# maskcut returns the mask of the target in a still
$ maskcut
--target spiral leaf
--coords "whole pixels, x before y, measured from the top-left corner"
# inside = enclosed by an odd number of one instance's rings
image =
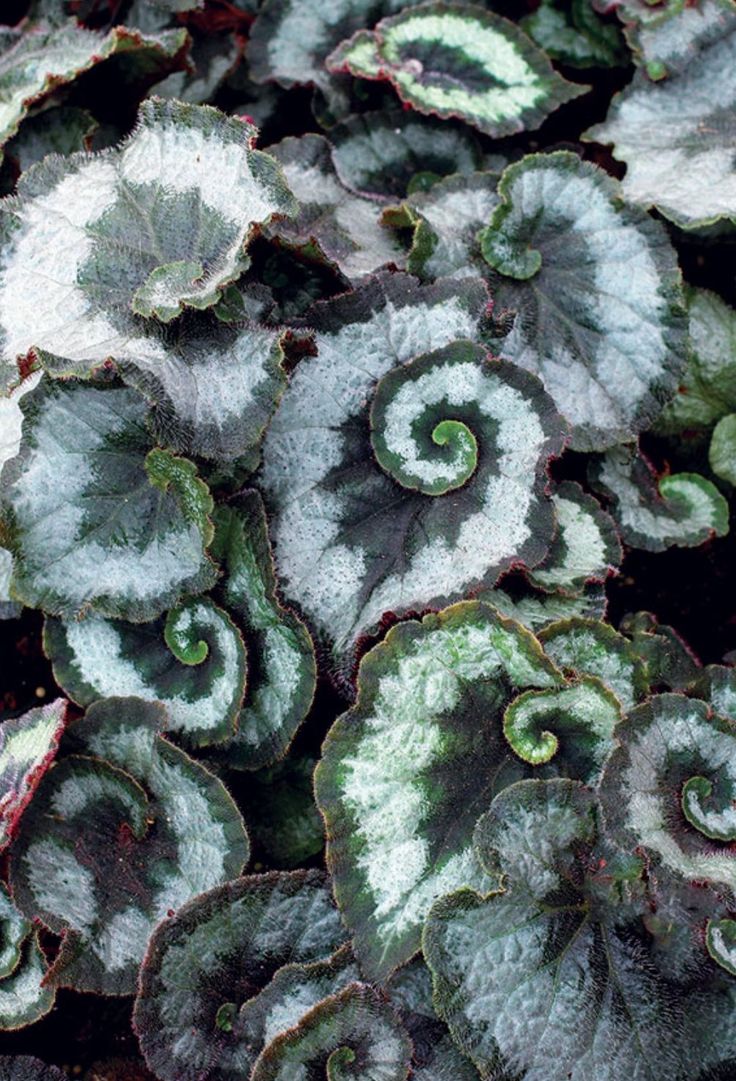
[[[240,634],[227,614],[206,598],[188,600],[153,623],[136,624],[90,616],[79,621],[45,620],[44,648],[53,665],[55,678],[75,702],[86,707],[99,698],[131,694],[150,701],[162,701],[167,707],[169,730],[179,734],[194,747],[222,741],[232,735],[245,688],[247,655]]]
[[[64,935],[61,953],[54,966],[53,983],[99,993],[131,994],[150,934],[161,918],[196,894],[238,874],[248,857],[248,842],[238,810],[220,781],[159,735],[168,723],[163,707],[134,698],[111,698],[94,704],[67,735],[72,749],[82,752],[69,755],[47,775],[23,821],[11,855],[10,879],[16,904],[27,917],[41,919],[53,932]]]
[[[347,985],[358,974],[348,949],[340,949],[346,937],[323,872],[313,870],[250,876],[230,882],[195,898],[159,926],[152,938],[143,966],[133,1019],[147,1063],[162,1081],[237,1081],[248,1076],[260,1051],[281,1033],[293,1028],[321,999]]]
[[[732,976],[736,976],[736,921],[729,919],[709,920],[706,929],[706,946],[711,957]]]
[[[576,685],[559,690],[529,691],[521,695],[506,708],[503,723],[504,735],[514,752],[525,762],[535,767],[553,760],[559,751],[561,740],[567,745],[567,770],[590,785],[596,783],[602,765],[613,745],[614,730],[621,717],[620,705],[614,695],[598,679],[584,676]]]
[[[563,448],[564,425],[537,380],[514,367],[487,360],[475,340],[487,298],[482,282],[473,278],[420,286],[410,277],[396,273],[375,278],[348,295],[316,307],[307,319],[316,332],[317,356],[298,365],[265,440],[261,481],[274,514],[272,528],[277,568],[286,598],[297,603],[345,676],[349,674],[359,637],[375,632],[385,612],[397,614],[437,606],[480,585],[492,585],[505,568],[522,561],[534,566],[545,554],[553,531],[552,508],[546,494],[546,463]],[[464,426],[448,429],[437,426],[448,419]],[[453,441],[443,446],[435,442],[450,435]]]
[[[736,834],[736,726],[733,721],[714,715],[705,702],[675,694],[661,694],[634,709],[616,731],[619,746],[611,753],[599,788],[607,827],[627,848],[640,848],[662,864],[665,870],[689,880],[724,885],[736,891],[736,863],[731,842]]]
[[[549,624],[539,632],[538,636],[548,656],[563,670],[577,674],[597,677],[616,694],[624,709],[629,710],[649,689],[645,667],[632,644],[609,625],[599,620],[573,618]]]

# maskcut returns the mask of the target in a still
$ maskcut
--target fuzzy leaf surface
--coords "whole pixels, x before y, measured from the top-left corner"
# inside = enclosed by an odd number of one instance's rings
[[[235,734],[217,750],[217,760],[231,768],[258,769],[283,757],[297,730],[309,711],[315,691],[316,665],[312,640],[302,621],[290,610],[282,606],[279,599],[263,503],[257,492],[243,493],[237,501],[217,509],[214,552],[225,571],[222,592],[224,602],[243,630],[249,648],[249,667],[245,699],[237,719]]]
[[[152,619],[177,602],[184,593],[197,593],[213,585],[215,570],[204,550],[213,533],[209,518],[213,501],[191,462],[151,448],[145,403],[134,390],[110,384],[45,379],[21,400],[25,418],[20,453],[3,467],[0,482],[10,524],[11,545],[15,558],[13,587],[20,599],[51,614],[69,618],[91,609],[105,616],[136,620]]]
[[[20,717],[4,721],[0,727],[0,851],[10,843],[22,815],[41,779],[54,760],[66,723],[66,701],[60,698],[48,704],[31,710]]]
[[[227,614],[205,597],[188,600],[151,623],[137,624],[91,616],[78,620],[47,619],[44,628],[44,650],[51,661],[56,681],[74,701],[85,708],[100,698],[129,695],[166,704],[169,731],[176,732],[192,747],[221,742],[232,736],[246,686],[246,650],[239,632]]]
[[[250,1081],[291,1081],[295,1076],[310,1081],[334,1080],[357,1081],[408,1081],[411,1056],[411,1043],[394,1012],[385,1002],[379,991],[366,984],[353,983],[343,991],[322,1001],[293,1029],[277,1037],[257,1059]]]
[[[712,482],[696,473],[669,474],[658,478],[652,466],[634,445],[624,445],[612,449],[590,466],[590,477],[596,488],[611,499],[611,512],[619,528],[623,540],[630,546],[654,552],[662,551],[671,546],[695,547],[714,536],[725,536],[729,530],[729,513],[727,501]]]
[[[571,446],[577,450],[605,449],[648,427],[674,390],[685,363],[686,329],[677,259],[665,229],[642,212],[622,205],[618,184],[602,170],[567,151],[529,156],[505,170],[498,189],[503,202],[480,237],[484,257],[496,273],[490,279],[496,312],[506,309],[513,318],[511,325],[491,334],[495,353],[537,374],[572,428]]]
[[[433,2],[405,10],[378,23],[373,31],[361,30],[335,50],[325,61],[330,72],[348,71],[356,77],[374,80],[388,79],[403,101],[421,113],[447,118],[459,118],[494,138],[537,127],[561,104],[584,93],[587,88],[575,86],[556,74],[546,56],[513,22],[471,5]]]
[[[326,740],[315,780],[317,800],[327,822],[327,863],[333,875],[336,898],[354,938],[354,948],[365,974],[380,981],[417,950],[422,921],[435,898],[467,884],[483,890],[489,885],[473,855],[470,841],[476,820],[497,791],[534,771],[553,776],[559,772],[588,779],[598,770],[620,712],[616,702],[597,680],[569,687],[529,631],[481,603],[470,600],[415,622],[400,623],[360,663],[358,703],[336,722]],[[549,736],[550,728],[558,746],[541,762],[531,766],[514,751]],[[507,742],[503,715],[516,701],[529,717],[523,736]],[[534,693],[548,698],[528,703]],[[580,709],[580,691],[589,693]]]
[[[577,483],[567,481],[560,484],[552,496],[557,522],[557,532],[546,559],[529,573],[533,584],[545,590],[578,593],[590,582],[602,582],[618,570],[623,558],[622,548],[614,523],[595,498],[585,493]]]
[[[298,201],[300,208],[297,217],[270,226],[269,233],[287,245],[306,251],[316,242],[324,257],[336,266],[349,281],[374,272],[388,263],[401,268],[405,261],[403,248],[395,236],[380,224],[377,204],[346,190],[338,179],[332,159],[330,144],[322,135],[307,134],[298,138],[290,137],[269,148],[269,152],[281,163],[288,185]]]
[[[248,839],[237,807],[219,780],[160,735],[167,723],[164,707],[134,698],[110,698],[94,704],[68,734],[76,753],[64,758],[42,782],[12,849],[11,880],[15,900],[24,915],[40,918],[53,932],[63,934],[62,951],[54,966],[54,983],[104,994],[132,994],[138,970],[154,927],[165,915],[198,894],[238,875],[249,855]]]
[[[355,965],[343,950],[336,961],[330,957],[345,941],[346,934],[332,900],[328,880],[321,871],[312,870],[249,876],[230,882],[193,900],[155,930],[144,964],[133,1020],[148,1064],[163,1081],[236,1081],[249,1075],[258,1054],[278,1034],[294,1027],[319,1000],[355,978]]]
[[[682,73],[654,83],[640,72],[629,86],[614,99],[605,122],[590,129],[585,138],[612,145],[614,156],[628,165],[622,191],[629,202],[646,209],[653,207],[683,229],[699,229],[721,220],[732,221],[736,218],[736,169],[733,152],[736,131],[736,6],[731,6],[724,25],[709,45],[698,49]],[[712,86],[718,85],[718,95],[712,94]]]
[[[286,598],[297,603],[321,640],[329,643],[332,657],[348,674],[356,641],[374,630],[385,612],[417,611],[457,597],[483,582],[489,585],[513,562],[537,563],[545,556],[553,526],[544,470],[548,459],[561,451],[564,426],[537,380],[513,368],[487,361],[483,349],[466,340],[475,336],[487,297],[481,282],[473,278],[421,287],[409,276],[379,276],[351,294],[315,308],[307,320],[316,331],[317,357],[304,360],[296,369],[265,440],[261,481],[270,511],[277,569]]]
[[[100,363],[109,357],[119,360],[166,361],[166,351],[155,334],[151,337],[139,316],[170,322],[186,307],[202,309],[217,303],[223,289],[248,267],[247,244],[260,225],[296,209],[278,165],[271,157],[252,148],[257,129],[208,107],[151,99],[142,104],[137,127],[118,149],[46,160],[20,180],[17,197],[3,201],[0,225],[0,347],[5,379],[12,383],[16,360],[33,349],[65,362]],[[42,318],[33,299],[39,292],[45,297]]]
[[[37,934],[28,920],[20,915],[3,885],[0,889],[0,1030],[7,1031],[22,1028],[37,1021],[51,1010],[55,1000],[55,989],[42,985],[49,967],[39,945]]]
[[[605,622],[572,617],[549,625],[537,633],[546,653],[560,669],[580,675],[588,675],[596,677],[614,692],[625,710],[632,708],[636,701],[645,695],[649,689],[645,667],[632,644]]]
[[[522,781],[501,793],[477,825],[476,840],[480,857],[505,878],[502,891],[483,897],[467,888],[438,901],[429,916],[423,946],[435,979],[435,1000],[458,1045],[475,1061],[483,1078],[522,1077],[527,1081],[618,1081],[622,1078],[651,1081],[698,1076],[713,1059],[703,1040],[703,1027],[718,1020],[734,1037],[728,1019],[733,999],[729,989],[693,990],[685,1008],[680,998],[684,991],[668,982],[648,954],[643,920],[649,908],[641,861],[630,856],[601,861],[596,850],[596,817],[592,794],[569,780]]]

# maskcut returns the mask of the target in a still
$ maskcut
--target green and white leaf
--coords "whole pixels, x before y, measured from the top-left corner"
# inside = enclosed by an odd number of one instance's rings
[[[99,126],[90,111],[74,106],[58,106],[48,108],[25,119],[18,133],[5,146],[5,155],[12,159],[21,174],[51,153],[67,155],[89,149],[92,136]]]
[[[134,698],[110,698],[94,704],[68,734],[72,747],[80,752],[64,758],[46,777],[22,823],[11,853],[10,879],[19,910],[63,935],[61,953],[54,966],[53,983],[104,994],[130,994],[135,990],[137,973],[154,926],[169,912],[199,894],[238,875],[249,855],[248,839],[238,809],[220,781],[159,734],[168,726],[164,707]]]
[[[422,116],[411,111],[387,109],[350,116],[330,130],[333,159],[338,176],[344,185],[357,193],[383,200],[403,198],[421,181],[459,174],[466,176],[481,168],[483,157],[475,135],[466,128]]]
[[[476,820],[495,792],[532,771],[506,745],[502,727],[504,709],[523,688],[560,688],[565,681],[530,632],[481,603],[468,600],[417,622],[400,623],[363,658],[359,672],[357,704],[336,722],[326,740],[315,777],[316,798],[327,825],[327,862],[333,876],[336,900],[354,937],[354,948],[365,974],[383,980],[417,950],[423,919],[436,897],[467,884],[484,890],[488,885],[472,854],[471,837]],[[560,758],[576,748],[563,737]]]
[[[697,50],[682,73],[654,83],[641,72],[613,101],[606,120],[587,131],[586,138],[605,144],[613,144],[613,155],[628,166],[622,189],[628,202],[646,209],[654,207],[667,218],[684,229],[699,229],[721,221],[732,222],[736,217],[736,166],[732,149],[736,122],[736,9],[732,8],[725,27],[710,45]]]
[[[12,554],[5,547],[0,547],[0,620],[17,619],[22,611],[22,604],[14,600],[10,591],[10,583],[12,579],[13,569]]]
[[[432,1001],[432,984],[431,973],[421,957],[417,957],[395,972],[389,981],[387,987],[391,1003],[395,1007],[412,1043],[412,1081],[478,1081],[478,1074],[471,1062],[460,1053],[452,1040],[445,1024],[439,1020]]]
[[[74,701],[86,708],[99,698],[129,695],[165,704],[168,717],[168,731],[175,732],[189,745],[196,746],[218,743],[232,737],[245,690],[246,678],[246,651],[241,636],[228,615],[206,598],[189,599],[152,623],[137,624],[91,616],[78,620],[47,619],[44,628],[44,649],[53,666],[55,680]]]
[[[612,748],[616,726],[621,718],[621,706],[615,695],[598,679],[585,675],[572,685],[562,688],[526,691],[508,705],[503,716],[503,730],[508,743],[519,758],[535,767],[554,761],[564,773],[575,777],[592,786],[597,782],[603,764]],[[557,757],[562,743],[566,749]]]
[[[553,69],[547,57],[513,22],[469,4],[445,3],[441,0],[405,10],[378,23],[373,31],[360,30],[327,56],[326,67],[333,72],[347,71],[359,78],[390,81],[402,100],[421,113],[463,120],[494,138],[540,126],[551,111],[588,90],[563,80]]]
[[[620,32],[615,25],[602,21],[589,0],[542,0],[540,6],[532,13],[521,20],[521,27],[550,58],[576,68],[603,67],[618,67],[626,63],[626,49]]]
[[[635,648],[625,637],[608,624],[598,620],[573,618],[549,624],[537,633],[546,653],[561,670],[578,675],[594,676],[614,692],[626,712],[649,691],[646,669]]]
[[[736,836],[736,728],[733,721],[714,715],[705,702],[675,694],[662,694],[637,707],[618,728],[619,747],[612,753],[601,781],[600,794],[606,826],[621,845],[632,851],[636,846],[670,873],[691,881],[700,881],[727,887],[732,895],[736,887],[736,866],[732,842]]]
[[[266,517],[260,496],[252,491],[216,511],[216,534],[213,552],[225,571],[222,594],[226,606],[236,617],[244,633],[249,651],[249,668],[245,699],[238,716],[234,736],[217,749],[217,760],[230,768],[257,770],[283,757],[312,704],[316,681],[316,663],[311,638],[302,621],[280,603],[269,541]]]
[[[628,613],[620,622],[620,630],[630,639],[635,652],[644,665],[650,690],[687,691],[699,677],[701,669],[700,662],[673,627],[659,623],[655,616],[648,612]]]
[[[251,148],[257,129],[209,107],[150,99],[142,104],[137,128],[118,149],[46,160],[20,180],[17,197],[0,204],[0,272],[0,352],[10,383],[16,360],[32,350],[86,366],[108,359],[166,363],[167,353],[158,336],[149,334],[136,315],[171,322],[185,307],[206,308],[218,302],[222,291],[248,267],[247,244],[258,228],[279,214],[293,213],[296,205],[273,158]],[[34,299],[40,291],[46,297],[41,318]]]
[[[434,182],[428,191],[410,195],[401,206],[385,209],[382,220],[384,224],[395,228],[412,230],[412,241],[406,265],[409,271],[426,281],[441,277],[462,277],[478,275],[485,269],[476,234],[486,223],[499,202],[496,192],[498,174],[491,172],[477,172],[466,175],[456,175]]]
[[[580,594],[544,593],[528,590],[519,595],[512,595],[505,589],[498,587],[488,590],[482,590],[477,594],[477,598],[498,609],[501,614],[518,622],[530,629],[535,631],[561,619],[579,618],[592,619],[605,619],[607,607],[607,600],[604,587],[600,584],[595,583],[588,586]]]
[[[12,588],[19,599],[50,614],[71,618],[90,609],[104,615],[138,621],[151,619],[178,603],[183,594],[200,592],[213,584],[216,572],[204,549],[211,538],[211,496],[190,462],[151,448],[145,403],[134,390],[106,382],[53,381],[47,377],[21,400],[25,419],[20,454],[5,465],[0,477],[15,564]]]
[[[355,978],[355,967],[345,950],[330,957],[347,939],[323,872],[312,870],[244,877],[197,897],[157,928],[144,961],[133,1020],[148,1065],[162,1081],[237,1081],[248,1076],[260,1051],[280,1033],[294,1027],[319,1000]]]
[[[139,31],[117,26],[106,35],[80,26],[73,18],[57,27],[42,20],[19,28],[0,27],[0,147],[15,135],[29,110],[60,87],[73,82],[87,70],[115,55],[123,55],[134,63],[141,62],[153,72],[157,68],[164,74],[180,64],[179,56],[187,43],[187,33],[181,29],[165,32],[159,35],[143,35]]]
[[[266,232],[286,245],[308,254],[314,247],[350,281],[375,271],[389,263],[401,269],[406,261],[403,246],[391,231],[381,225],[379,209],[375,203],[344,188],[337,176],[332,159],[330,144],[323,136],[308,133],[298,138],[290,137],[269,148],[269,152],[281,163],[287,183],[300,204],[297,217],[274,224]]]
[[[59,698],[49,704],[33,709],[18,717],[3,721],[0,725],[0,850],[6,848],[16,832],[20,819],[44,774],[54,760],[66,723],[66,701]]]
[[[490,336],[494,353],[537,374],[572,428],[572,447],[577,450],[606,449],[647,428],[672,394],[685,364],[686,328],[677,258],[664,227],[637,209],[622,204],[619,185],[602,170],[567,151],[529,156],[505,170],[498,188],[502,201],[481,236],[482,254],[496,273],[490,279],[496,312],[508,311]]]
[[[625,25],[626,40],[634,53],[634,59],[645,71],[650,79],[658,80],[670,75],[681,73],[701,51],[733,27],[736,13],[732,0],[665,0],[665,3],[651,4],[644,0],[626,0],[618,5],[618,13]]]
[[[298,365],[265,439],[261,480],[271,512],[277,570],[286,598],[297,603],[321,640],[330,643],[332,658],[348,670],[358,638],[374,631],[385,612],[418,611],[463,595],[483,583],[491,585],[511,562],[533,565],[544,557],[552,532],[552,508],[546,496],[545,463],[563,447],[563,425],[539,383],[511,367],[487,361],[482,348],[463,340],[476,336],[488,294],[475,278],[420,287],[412,278],[395,274],[377,277],[349,295],[314,308],[307,321],[315,328],[318,356]],[[450,501],[435,494],[452,490]]]
[[[658,478],[652,466],[634,445],[623,445],[612,449],[590,465],[590,478],[595,487],[611,500],[611,511],[625,544],[656,553],[672,546],[695,547],[715,536],[725,536],[729,530],[729,505],[714,483],[695,473],[669,474]]]
[[[31,924],[16,909],[4,886],[0,886],[0,1031],[11,1031],[32,1024],[50,1011],[55,1001],[55,990],[42,985],[48,967]]]
[[[360,27],[371,25],[382,16],[419,2],[419,0],[332,0],[328,6],[319,0],[265,0],[250,31],[247,57],[251,76],[257,83],[274,81],[285,87],[312,85],[325,94],[331,105],[341,111],[348,108],[346,89],[336,86],[325,66],[325,59],[338,43]]]
[[[467,888],[437,902],[428,918],[423,947],[434,976],[435,1001],[460,1048],[474,1060],[483,1078],[524,1077],[525,1081],[617,1081],[624,1077],[660,1081],[698,1076],[704,1054],[683,1022],[685,1010],[676,993],[660,976],[636,933],[647,906],[640,860],[628,859],[603,869],[596,856],[595,808],[591,793],[569,780],[522,781],[501,793],[478,825],[477,846],[491,868],[505,876],[503,891],[482,897]],[[726,1017],[730,1002],[721,996],[721,1014]],[[700,1004],[695,994],[687,1009],[697,1012]]]
[[[709,465],[716,476],[732,485],[736,484],[736,413],[731,413],[718,421],[713,432],[709,449]]]
[[[552,496],[557,522],[557,531],[547,556],[544,561],[530,572],[530,580],[534,585],[546,590],[579,593],[590,582],[604,582],[608,576],[617,572],[623,558],[622,548],[614,523],[595,498],[585,493],[577,483],[567,481],[560,484]]]
[[[720,665],[708,665],[702,672],[695,686],[695,693],[697,697],[707,701],[715,712],[720,716],[736,722],[736,669]]]
[[[296,1027],[276,1037],[258,1058],[251,1074],[251,1081],[291,1081],[297,1077],[306,1081],[319,1081],[323,1078],[343,1078],[347,1081],[408,1081],[411,1056],[411,1042],[395,1014],[377,989],[365,984],[353,983],[343,991],[319,1003]]]
[[[687,367],[681,378],[677,393],[655,422],[655,432],[666,435],[686,433],[707,434],[718,420],[736,410],[736,312],[716,294],[707,290],[687,287],[685,291],[689,320],[689,342],[690,348]]]

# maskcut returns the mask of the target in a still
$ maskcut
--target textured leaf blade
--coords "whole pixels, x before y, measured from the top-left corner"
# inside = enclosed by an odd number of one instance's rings
[[[249,876],[226,884],[191,901],[155,931],[144,963],[133,1020],[148,1064],[163,1081],[233,1081],[248,1075],[261,1049],[279,1033],[293,1027],[323,995],[314,998],[313,982],[319,991],[333,980],[349,982],[350,961],[342,954],[339,963],[328,960],[346,938],[324,874],[316,870]]]
[[[623,558],[621,544],[612,519],[602,509],[599,503],[573,482],[562,482],[552,497],[557,519],[557,532],[546,559],[529,573],[533,584],[547,590],[577,593],[590,582],[603,581],[618,570]]]
[[[590,465],[590,475],[595,486],[612,500],[611,510],[625,542],[632,546],[655,552],[664,550],[672,545],[691,547],[701,544],[713,536],[724,536],[729,531],[729,516],[728,503],[713,483],[700,475],[693,473],[671,474],[658,478],[650,463],[634,446],[621,446],[608,451],[604,457]]]
[[[605,449],[648,427],[674,390],[685,363],[686,323],[681,305],[680,271],[665,229],[638,210],[622,206],[617,184],[601,170],[566,151],[529,156],[506,170],[498,188],[503,202],[480,237],[484,257],[496,272],[491,282],[497,312],[508,308],[511,324],[492,334],[492,345],[498,355],[538,374],[572,428],[572,447],[577,450]]]
[[[333,656],[348,671],[356,640],[375,629],[384,612],[419,611],[462,595],[482,582],[491,584],[506,567],[521,560],[533,565],[545,555],[552,530],[551,507],[545,495],[544,464],[562,448],[564,426],[537,381],[510,367],[487,362],[482,349],[458,338],[474,337],[486,300],[480,281],[442,282],[421,288],[410,278],[396,274],[377,278],[354,293],[314,309],[309,321],[315,329],[319,356],[298,366],[265,440],[261,482],[270,508],[277,569],[287,599],[297,602],[320,639],[330,642]],[[457,487],[459,458],[470,434],[478,448],[476,469],[451,500],[425,495],[421,487]],[[375,456],[381,440],[391,472]],[[450,440],[441,422],[454,421]]]
[[[226,578],[222,588],[225,603],[240,621],[250,648],[251,663],[245,700],[239,714],[235,734],[218,752],[219,760],[231,768],[258,769],[283,757],[312,703],[316,681],[316,661],[310,635],[299,618],[280,603],[262,500],[256,492],[248,492],[227,507],[218,508],[216,518],[215,555],[225,566]]]
[[[128,994],[134,991],[136,976],[150,936],[159,919],[197,894],[239,874],[248,857],[248,841],[239,812],[221,782],[159,735],[167,723],[163,707],[132,698],[113,698],[96,703],[68,734],[73,746],[85,753],[68,755],[47,777],[38,791],[12,849],[11,878],[15,900],[24,914],[41,919],[49,928],[64,935],[61,953],[54,966],[54,983],[100,993]]]
[[[178,733],[193,746],[220,742],[232,735],[244,693],[246,678],[246,651],[239,633],[227,614],[205,598],[188,601],[152,623],[136,624],[90,616],[76,622],[47,619],[44,629],[44,650],[52,663],[56,680],[73,700],[86,708],[99,698],[130,695],[166,704],[170,730]]]
[[[734,137],[734,104],[736,100],[736,8],[728,16],[728,24],[708,47],[697,50],[682,74],[654,83],[641,74],[613,102],[606,120],[586,132],[586,138],[614,146],[614,156],[628,164],[622,192],[631,203],[646,208],[654,206],[666,217],[685,229],[696,229],[736,217],[736,173],[730,148]],[[717,97],[709,92],[715,81],[720,88]]]
[[[296,1076],[304,1077],[306,1081],[315,1081],[322,1076],[354,1078],[363,1081],[405,1081],[409,1076],[411,1044],[394,1013],[374,988],[364,984],[354,983],[340,993],[324,1000],[293,1029],[277,1037],[259,1057],[253,1069],[252,1081],[287,1081]]]
[[[624,637],[607,624],[600,621],[573,618],[550,624],[539,632],[538,636],[547,654],[558,667],[565,671],[594,676],[614,692],[625,709],[630,709],[649,689],[645,667],[633,645]]]
[[[60,698],[46,705],[33,709],[18,718],[5,721],[0,728],[0,850],[10,843],[22,815],[42,777],[54,760],[66,723],[66,701]]]
[[[245,248],[259,225],[296,208],[275,160],[252,148],[255,128],[207,107],[150,99],[142,104],[137,128],[116,151],[47,160],[20,180],[18,197],[2,203],[2,289],[0,293],[0,350],[9,379],[17,358],[34,349],[69,362],[100,363],[106,359],[164,361],[166,352],[156,336],[150,337],[133,312],[169,322],[186,307],[206,308],[218,302],[222,291],[249,265]],[[41,320],[31,298],[40,290],[47,299]]]
[[[48,966],[30,922],[24,919],[15,907],[4,887],[0,887],[0,998],[0,1030],[7,1031],[22,1028],[37,1021],[51,1010],[55,1000],[55,990],[43,985]]]
[[[419,622],[400,623],[360,663],[358,703],[337,721],[325,743],[315,779],[317,802],[325,817],[328,837],[327,859],[334,878],[337,901],[354,936],[355,951],[366,974],[382,980],[417,949],[422,921],[435,897],[469,883],[482,890],[487,884],[473,857],[470,842],[475,821],[495,792],[531,771],[505,744],[502,729],[503,708],[524,688],[555,688],[564,681],[529,632],[478,602],[464,602]]]
[[[563,103],[585,92],[587,88],[574,86],[555,73],[546,57],[514,23],[470,5],[435,2],[402,12],[379,22],[373,31],[360,30],[326,59],[327,68],[334,72],[346,70],[356,76],[368,79],[388,79],[404,102],[423,113],[460,118],[494,138],[539,126],[548,114]]]
[[[4,466],[1,479],[15,557],[14,588],[25,601],[52,614],[70,617],[90,608],[104,615],[137,620],[151,619],[177,602],[184,592],[196,593],[212,585],[216,573],[204,550],[212,535],[208,517],[213,501],[191,462],[150,448],[145,404],[133,390],[103,383],[91,384],[45,379],[22,400],[25,423],[20,454]],[[104,578],[98,571],[104,561]]]

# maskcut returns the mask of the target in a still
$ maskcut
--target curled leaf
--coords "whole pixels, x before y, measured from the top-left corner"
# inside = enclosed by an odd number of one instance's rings
[[[196,593],[212,585],[216,573],[204,550],[211,537],[209,493],[190,462],[150,447],[146,406],[135,391],[108,383],[89,384],[45,378],[21,403],[25,418],[20,454],[5,465],[0,480],[10,521],[11,540],[15,559],[13,588],[26,603],[68,618],[90,609],[107,616],[136,620],[149,620],[177,602],[184,593]]]
[[[161,924],[153,935],[142,970],[133,1019],[147,1063],[163,1081],[235,1081],[248,1075],[260,1051],[280,1033],[292,1028],[323,997],[349,982],[355,969],[345,951],[330,957],[346,940],[324,873],[314,870],[244,877],[191,900],[176,915]]]
[[[252,148],[256,128],[207,107],[151,99],[143,103],[137,128],[116,151],[46,160],[20,179],[17,198],[3,201],[0,228],[0,352],[7,380],[12,383],[16,361],[33,349],[54,359],[88,365],[108,359],[166,362],[166,351],[135,315],[170,322],[186,308],[209,308],[250,263],[245,249],[257,228],[275,215],[292,213],[296,206],[275,160]],[[40,315],[30,298],[40,293],[46,298]]]
[[[286,597],[297,603],[344,671],[348,670],[358,638],[375,630],[383,614],[425,609],[494,581],[512,562],[536,563],[545,555],[552,531],[552,509],[545,494],[547,460],[560,451],[564,437],[562,423],[538,382],[512,367],[487,361],[481,348],[466,339],[475,335],[485,296],[481,283],[473,279],[419,287],[412,279],[396,274],[378,277],[355,292],[315,309],[311,317],[319,355],[298,365],[266,438],[261,482],[274,515],[272,525],[277,568]]]
[[[597,500],[585,493],[577,483],[567,481],[558,486],[552,497],[557,521],[557,532],[546,559],[529,573],[532,583],[546,590],[578,592],[591,582],[604,581],[611,574],[616,572],[623,559],[621,544],[612,519],[603,510]]]
[[[544,655],[532,634],[480,602],[463,602],[421,621],[400,623],[363,658],[359,672],[357,704],[335,723],[325,742],[315,781],[317,799],[327,824],[327,859],[334,878],[336,899],[354,936],[355,951],[366,974],[381,980],[410,957],[418,945],[422,921],[435,898],[465,884],[485,889],[486,881],[472,854],[471,839],[476,819],[495,793],[533,770],[506,745],[502,729],[504,709],[526,688],[551,692],[565,686],[561,674]],[[603,747],[592,735],[585,715],[564,717],[561,709],[555,725],[560,737],[559,755],[546,769],[590,774],[591,743]],[[588,691],[612,727],[618,715],[618,704],[593,680]]]
[[[298,1076],[307,1081],[318,1081],[342,1078],[358,1081],[406,1081],[409,1076],[411,1044],[394,1013],[377,990],[365,984],[353,983],[343,991],[319,1003],[295,1028],[277,1037],[260,1055],[251,1074],[252,1081],[289,1081]]]
[[[591,480],[597,488],[612,500],[611,511],[625,542],[631,546],[657,552],[672,546],[692,547],[703,543],[711,537],[725,535],[729,529],[729,512],[727,502],[713,483],[697,473],[671,474],[658,478],[650,463],[634,446],[622,446],[610,450],[590,467]]]
[[[548,59],[515,24],[499,16],[470,5],[445,3],[440,0],[405,10],[378,23],[373,31],[361,30],[339,46],[325,61],[331,72],[347,71],[363,79],[388,79],[403,101],[422,113],[463,120],[495,138],[539,126],[546,116],[561,104],[584,93],[587,88],[574,86],[555,73]]]
[[[530,155],[506,170],[498,187],[502,201],[480,237],[484,258],[496,272],[491,282],[496,312],[507,309],[512,320],[491,333],[492,348],[502,357],[538,374],[572,428],[572,447],[577,450],[605,449],[647,428],[674,390],[685,363],[686,320],[681,305],[681,282],[676,256],[664,227],[637,209],[622,205],[618,184],[602,170],[567,151]]]
[[[53,983],[100,993],[129,994],[134,990],[137,971],[153,928],[161,918],[193,896],[237,875],[248,858],[248,843],[239,811],[219,780],[159,735],[167,725],[164,708],[135,698],[112,698],[94,704],[68,735],[79,754],[66,756],[42,782],[12,848],[10,876],[15,900],[24,915],[40,918],[52,931],[63,935],[62,951],[54,966]]]
[[[37,1021],[51,1010],[55,999],[55,990],[44,985],[48,965],[39,945],[37,934],[30,922],[22,917],[7,894],[4,886],[0,886],[0,1030],[5,1031],[22,1028]]]
[[[615,693],[625,710],[632,708],[636,701],[645,695],[649,688],[646,669],[635,648],[625,637],[603,621],[574,617],[547,625],[537,634],[547,654],[560,669],[580,675],[584,674],[596,677]]]
[[[205,597],[186,601],[153,623],[137,624],[91,616],[73,622],[47,618],[44,628],[44,649],[53,666],[55,678],[75,702],[85,707],[100,698],[130,694],[151,701],[162,701],[167,708],[169,730],[178,733],[192,746],[221,742],[232,735],[245,688],[246,672],[246,651],[239,633],[227,614]]]

